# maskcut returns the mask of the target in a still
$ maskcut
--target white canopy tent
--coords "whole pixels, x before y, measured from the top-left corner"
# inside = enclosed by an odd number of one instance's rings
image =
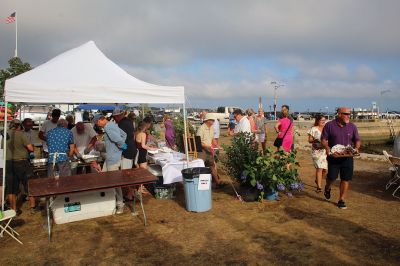
[[[7,114],[7,103],[21,103],[25,104],[32,103],[68,103],[72,104],[89,103],[151,103],[182,104],[184,109],[185,137],[186,135],[186,113],[185,104],[184,87],[180,86],[161,86],[148,83],[135,78],[129,74],[105,56],[97,47],[92,40],[82,45],[59,55],[47,62],[27,72],[6,81],[4,90],[5,112]],[[2,210],[4,210],[5,167],[3,167],[3,197]],[[7,136],[7,120],[4,123],[4,136]],[[4,158],[6,158],[6,148],[4,148]]]

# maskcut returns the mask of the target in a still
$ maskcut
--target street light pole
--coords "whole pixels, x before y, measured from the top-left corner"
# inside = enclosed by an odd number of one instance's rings
[[[378,119],[380,118],[380,114],[382,101],[382,98],[384,94],[389,92],[392,90],[388,89],[386,90],[381,90],[380,93],[380,97],[378,107]]]
[[[284,86],[283,84],[279,84],[275,81],[272,81],[271,84],[272,85],[274,86],[274,107],[273,105],[274,109],[274,119],[277,120],[277,114],[276,110],[277,104],[277,89],[280,87]]]

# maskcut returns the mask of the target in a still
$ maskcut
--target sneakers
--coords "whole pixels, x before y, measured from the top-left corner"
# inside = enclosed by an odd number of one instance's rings
[[[116,214],[123,214],[124,210],[124,206],[117,206],[116,209]]]
[[[331,189],[327,190],[325,187],[324,192],[325,199],[329,201],[331,197]]]
[[[337,205],[339,209],[347,209],[347,207],[344,201],[343,200],[339,200]]]

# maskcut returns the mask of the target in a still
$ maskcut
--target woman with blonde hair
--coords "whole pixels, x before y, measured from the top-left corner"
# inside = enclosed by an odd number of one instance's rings
[[[278,136],[274,143],[274,144],[278,149],[282,146],[283,150],[289,153],[292,149],[293,143],[293,123],[289,115],[289,106],[287,105],[282,105],[281,114],[282,112],[282,118],[280,118],[274,127],[276,132],[278,133]]]
[[[148,147],[146,143],[147,141],[147,136],[146,132],[152,124],[145,122],[142,121],[139,125],[135,137],[136,143],[138,150],[138,160],[137,162],[140,168],[144,168],[147,169],[147,151],[149,150],[153,151],[158,149],[149,146]]]
[[[308,132],[308,142],[312,144],[312,157],[314,165],[316,169],[315,182],[317,186],[316,192],[318,193],[322,192],[322,180],[323,176],[327,173],[327,157],[326,152],[324,148],[321,143],[321,137],[322,131],[325,125],[326,120],[324,116],[320,114],[316,116],[314,125]]]
[[[262,143],[261,144],[263,152],[266,148],[266,144],[267,128],[267,120],[264,115],[264,112],[262,108],[258,108],[258,113],[255,119],[255,123],[257,128],[256,131],[256,142]]]
[[[247,119],[249,120],[250,124],[251,131],[252,133],[256,133],[257,129],[257,127],[254,119],[254,115],[255,113],[253,109],[252,108],[248,108],[246,111]]]

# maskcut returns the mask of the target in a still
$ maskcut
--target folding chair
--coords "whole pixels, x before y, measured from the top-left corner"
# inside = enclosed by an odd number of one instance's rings
[[[389,180],[386,185],[386,190],[388,190],[392,185],[397,184],[400,179],[400,158],[389,155],[386,151],[383,151],[383,153],[385,157],[389,162],[392,166],[391,168],[390,166],[390,170],[394,172],[394,177]],[[400,198],[400,197],[395,195],[398,190],[400,189],[400,184],[394,191],[392,195],[397,198]]]
[[[18,243],[23,244],[16,236],[16,235],[19,236],[19,232],[18,234],[13,228],[11,228],[10,224],[12,220],[16,215],[16,212],[13,210],[7,210],[3,212],[4,216],[0,220],[0,227],[1,231],[0,233],[0,237],[3,237],[4,232],[6,232],[8,234],[18,242]]]

